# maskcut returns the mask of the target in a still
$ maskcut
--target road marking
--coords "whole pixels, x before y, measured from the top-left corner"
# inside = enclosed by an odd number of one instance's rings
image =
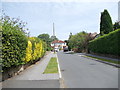
[[[60,72],[60,67],[57,54],[56,54],[58,66],[59,78],[62,78],[61,71]]]

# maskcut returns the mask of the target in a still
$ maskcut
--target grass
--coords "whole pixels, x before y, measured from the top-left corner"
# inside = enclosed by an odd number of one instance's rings
[[[58,67],[57,58],[55,57],[51,57],[51,58],[44,72],[43,73],[43,74],[54,73],[58,73]]]
[[[86,57],[92,58],[96,59],[108,62],[116,64],[120,64],[120,61],[113,61],[108,59],[104,59],[96,57],[90,56],[83,56]]]

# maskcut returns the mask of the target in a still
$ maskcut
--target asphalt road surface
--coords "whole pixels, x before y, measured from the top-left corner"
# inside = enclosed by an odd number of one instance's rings
[[[61,70],[62,76],[64,83],[64,87],[69,88],[118,88],[118,68],[99,62],[95,61],[94,60],[83,57],[82,58],[80,54],[71,54],[63,52],[59,51],[61,52],[58,52],[58,59],[60,64],[60,68]]]

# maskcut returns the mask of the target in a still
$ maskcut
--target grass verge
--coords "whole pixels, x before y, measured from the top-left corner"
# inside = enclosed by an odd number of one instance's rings
[[[113,61],[108,59],[104,59],[96,57],[90,56],[85,56],[83,57],[87,57],[100,60],[112,63],[116,64],[120,64],[120,61]]]
[[[43,73],[43,74],[54,73],[58,73],[58,67],[57,58],[55,57],[51,57],[51,58],[44,72]]]

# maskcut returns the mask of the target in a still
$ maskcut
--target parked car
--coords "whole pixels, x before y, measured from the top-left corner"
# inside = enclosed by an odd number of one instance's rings
[[[54,49],[55,52],[58,52],[59,50],[58,46],[57,48],[56,46]]]
[[[64,47],[63,50],[65,52],[69,51],[68,48],[69,47]]]

